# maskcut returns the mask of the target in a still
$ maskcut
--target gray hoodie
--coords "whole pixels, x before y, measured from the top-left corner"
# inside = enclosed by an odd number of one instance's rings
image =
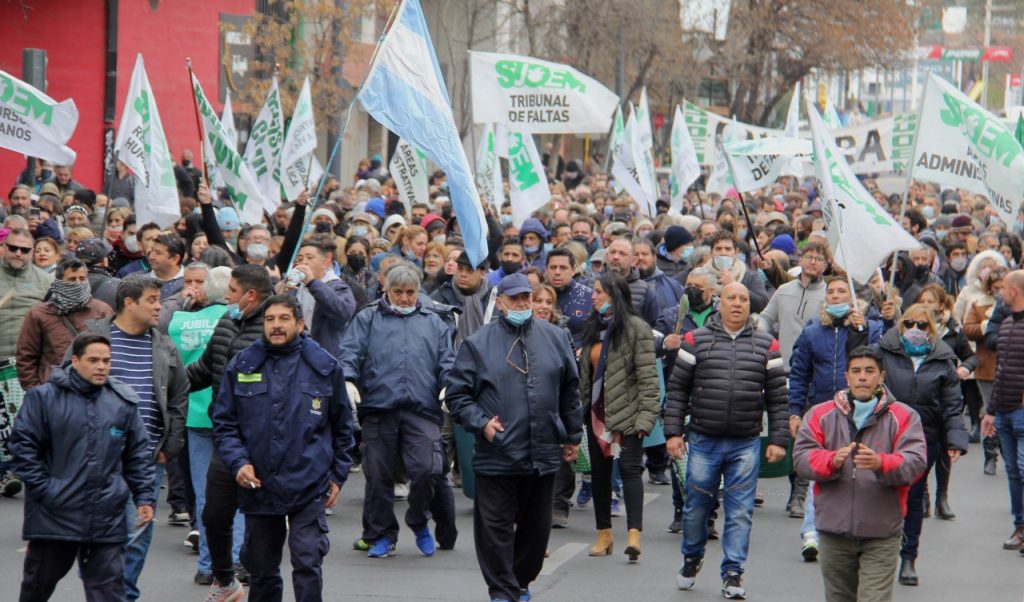
[[[798,278],[779,287],[757,319],[760,327],[777,336],[781,348],[781,352],[785,367],[788,373],[793,348],[804,326],[808,321],[818,317],[818,313],[825,300],[826,285],[823,279],[818,279],[805,288],[801,279]]]

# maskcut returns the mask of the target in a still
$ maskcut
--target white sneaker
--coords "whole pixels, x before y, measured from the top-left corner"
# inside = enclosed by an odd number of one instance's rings
[[[394,499],[406,499],[409,494],[409,488],[408,484],[402,483],[396,483],[394,490]]]
[[[191,530],[188,535],[184,542],[185,547],[189,548],[193,551],[198,551],[198,548],[200,535],[198,530]]]
[[[245,591],[242,585],[237,579],[233,579],[231,584],[224,586],[219,585],[216,581],[211,585],[204,602],[240,602],[245,597]]]
[[[801,554],[803,558],[806,562],[815,562],[818,558],[819,555],[818,540],[814,538],[808,538],[804,539]]]

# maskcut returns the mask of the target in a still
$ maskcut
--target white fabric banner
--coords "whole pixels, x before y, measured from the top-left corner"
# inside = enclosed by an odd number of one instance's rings
[[[114,146],[115,154],[136,177],[134,190],[135,208],[140,223],[154,222],[164,229],[180,220],[180,208],[172,161],[152,90],[144,67],[143,56],[139,53],[132,73]]]
[[[645,194],[638,181],[633,146],[635,139],[633,131],[636,127],[635,113],[631,104],[629,117],[625,124],[615,137],[615,143],[612,149],[612,166],[611,173],[615,180],[638,204],[642,208],[646,208]],[[614,128],[618,128],[621,120],[620,113]]]
[[[671,207],[682,212],[687,189],[700,177],[700,166],[697,160],[696,152],[682,113],[681,108],[677,105],[675,111],[671,135],[671,153],[673,178],[671,196]]]
[[[653,157],[653,136],[646,87],[642,87],[640,102],[635,113],[636,117],[635,126],[632,131],[634,161],[636,168],[636,176],[645,197],[642,201],[646,204],[646,214],[652,217],[656,215],[656,202],[660,195]]]
[[[265,202],[256,177],[231,142],[223,128],[212,106],[205,96],[198,80],[193,73],[192,79],[193,91],[200,115],[204,142],[204,159],[213,164],[219,178],[238,211],[240,220],[248,224],[261,224]]]
[[[476,156],[475,177],[477,186],[483,195],[488,205],[492,207],[496,213],[500,213],[501,206],[504,202],[504,192],[501,177],[500,162],[494,124],[485,124]]]
[[[537,150],[532,135],[508,130],[506,138],[508,166],[510,187],[510,200],[514,225],[518,228],[535,211],[550,201],[551,196],[544,165]]]
[[[307,76],[300,92],[285,138],[284,146],[281,155],[281,171],[280,176],[286,199],[293,200],[311,183],[314,187],[318,182],[314,179],[311,169],[311,159],[317,147],[317,137],[309,81]]]
[[[620,99],[599,82],[566,65],[519,55],[470,51],[470,62],[473,118],[475,124],[496,123],[503,124],[516,131],[526,133],[603,133],[607,131],[609,121]]]
[[[822,203],[828,237],[833,251],[834,261],[841,266],[859,283],[866,284],[881,263],[894,252],[919,248],[921,244],[901,227],[862,185],[845,161],[841,161],[841,154],[832,137],[812,103],[808,100],[807,109],[813,140],[815,173],[821,183]],[[841,242],[838,233],[841,229],[843,238]]]
[[[1005,223],[1011,225],[1015,223],[1024,193],[1024,150],[1012,131],[998,118],[971,100],[956,88],[932,72],[926,85],[913,161],[912,172],[914,177],[986,195]]]
[[[418,203],[427,203],[429,199],[429,185],[426,170],[425,155],[403,139],[399,139],[395,152],[390,161],[389,166],[390,172],[398,189],[400,199],[405,207],[406,211],[411,213],[412,205]]]
[[[65,145],[76,129],[79,115],[73,100],[67,99],[58,103],[44,93],[0,69],[0,147],[38,158],[52,161],[58,165],[73,165],[77,153]]]
[[[799,117],[800,95],[801,84],[798,80],[794,88],[787,113],[787,117],[783,135],[790,138],[799,138]],[[797,157],[791,157],[784,160],[778,171],[780,176],[794,176],[799,178],[804,175],[803,159]]]
[[[244,153],[244,159],[255,175],[266,202],[265,208],[270,214],[278,207],[281,196],[280,169],[280,157],[284,139],[283,116],[280,93],[276,76],[272,80],[271,88],[261,110],[251,128]]]
[[[738,192],[747,192],[768,186],[774,183],[781,174],[781,170],[791,158],[810,155],[814,152],[810,141],[798,138],[774,137],[760,139],[736,141],[725,145],[725,153],[734,184]]]
[[[221,118],[221,122],[226,134],[234,143],[237,149],[239,139],[239,135],[235,125],[235,121],[233,115],[233,111],[231,103],[231,99],[230,88],[226,92],[226,96]]]

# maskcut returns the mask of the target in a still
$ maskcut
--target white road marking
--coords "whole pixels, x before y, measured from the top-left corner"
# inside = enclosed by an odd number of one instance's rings
[[[662,494],[658,493],[646,493],[645,491],[644,497],[644,501],[643,505],[646,506],[658,498]],[[624,508],[624,501],[621,506]]]
[[[551,575],[563,564],[575,556],[584,549],[588,548],[588,544],[582,543],[567,543],[552,552],[549,557],[545,559],[543,567],[539,575]]]

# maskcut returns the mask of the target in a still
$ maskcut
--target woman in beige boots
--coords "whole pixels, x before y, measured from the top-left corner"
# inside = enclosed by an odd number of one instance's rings
[[[618,458],[627,517],[628,539],[625,552],[631,562],[635,562],[641,553],[640,541],[644,495],[642,477],[643,437],[653,429],[659,412],[659,388],[655,362],[654,340],[651,329],[632,307],[629,286],[623,277],[607,272],[594,283],[593,310],[584,329],[580,368],[581,398],[592,467],[593,501],[598,538],[590,550],[590,556],[609,556],[613,550],[611,515],[612,469],[614,459]]]

